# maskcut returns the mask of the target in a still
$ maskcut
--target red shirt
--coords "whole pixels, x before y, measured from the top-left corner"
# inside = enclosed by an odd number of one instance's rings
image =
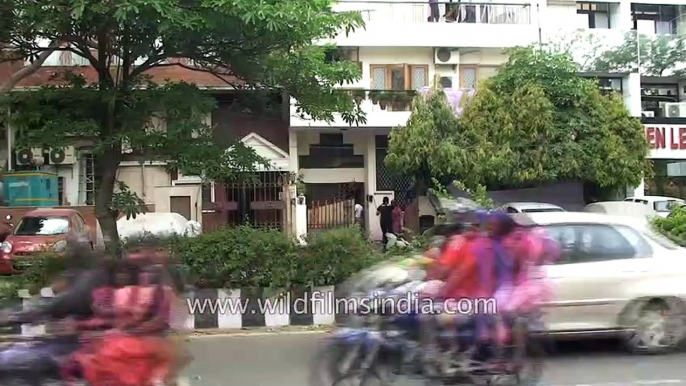
[[[478,289],[478,276],[476,270],[476,259],[471,247],[475,241],[470,237],[466,237],[461,235],[451,239],[439,261],[440,264],[450,267],[451,272],[448,277],[444,291],[447,296],[456,299],[475,296]]]

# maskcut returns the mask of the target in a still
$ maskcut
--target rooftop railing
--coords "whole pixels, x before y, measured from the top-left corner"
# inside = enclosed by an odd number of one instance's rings
[[[531,24],[530,9],[529,4],[483,3],[485,4],[473,3],[441,2],[397,2],[363,1],[352,0],[354,1],[342,1],[336,4],[335,9],[339,11],[360,11],[366,22],[430,22],[472,24],[500,24],[523,25]]]

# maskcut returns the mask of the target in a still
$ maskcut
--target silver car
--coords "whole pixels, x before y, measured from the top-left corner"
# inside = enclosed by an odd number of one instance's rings
[[[550,237],[556,240],[561,248],[561,257],[553,264],[545,267],[553,286],[554,300],[548,304],[545,319],[549,334],[574,337],[615,335],[624,337],[629,349],[635,352],[648,353],[661,353],[677,347],[684,337],[686,307],[686,250],[652,230],[648,223],[628,217],[620,217],[593,213],[560,212],[554,213],[528,213],[529,219],[546,229]]]

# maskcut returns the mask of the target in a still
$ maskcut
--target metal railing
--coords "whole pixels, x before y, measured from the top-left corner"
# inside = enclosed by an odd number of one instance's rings
[[[349,93],[358,104],[364,101],[370,101],[374,106],[378,106],[381,110],[394,111],[411,111],[412,102],[417,94],[417,90],[384,90],[376,89],[372,90],[358,89],[342,89],[341,92]]]
[[[432,3],[428,1],[422,2],[387,2],[365,1],[341,1],[335,5],[335,11],[360,11],[366,22],[442,22],[468,24],[490,24],[527,25],[531,24],[530,8],[528,4],[508,4],[492,3],[484,4],[474,3],[440,2]]]

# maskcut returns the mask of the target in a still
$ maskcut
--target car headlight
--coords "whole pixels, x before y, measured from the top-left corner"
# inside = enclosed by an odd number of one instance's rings
[[[63,240],[56,242],[53,246],[53,252],[62,252],[66,250],[67,246],[67,242]]]
[[[3,242],[0,246],[0,250],[4,253],[7,254],[11,252],[13,247],[11,243],[7,242]]]

